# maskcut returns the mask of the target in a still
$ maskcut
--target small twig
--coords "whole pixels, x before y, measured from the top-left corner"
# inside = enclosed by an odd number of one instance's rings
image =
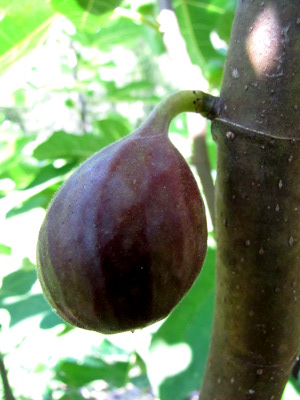
[[[78,101],[79,99],[80,109],[81,120],[82,128],[84,133],[87,131],[86,126],[86,124],[87,110],[85,97],[81,94],[79,94]]]
[[[215,192],[213,180],[211,175],[209,158],[205,138],[205,132],[201,133],[193,137],[193,151],[192,164],[195,166],[201,182],[206,200],[210,215],[213,226],[215,228]]]
[[[86,117],[87,113],[86,106],[86,101],[84,95],[80,92],[78,98],[79,103],[81,122],[81,126],[84,133],[87,131],[86,126]],[[78,81],[78,59],[77,54],[72,41],[70,43],[70,47],[73,52],[76,59],[76,63],[74,67],[73,68],[72,73],[75,80]]]
[[[158,5],[160,10],[162,10],[166,9],[171,10],[173,11],[172,0],[158,0]]]
[[[4,392],[4,400],[15,400],[15,398],[10,387],[7,375],[7,371],[6,371],[4,363],[2,354],[0,352],[0,375],[2,380]]]

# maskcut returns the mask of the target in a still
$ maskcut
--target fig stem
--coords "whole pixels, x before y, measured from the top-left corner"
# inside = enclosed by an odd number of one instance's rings
[[[201,91],[191,90],[182,90],[169,96],[158,104],[141,127],[140,133],[142,136],[144,132],[149,136],[149,128],[154,133],[168,133],[168,129],[171,122],[178,114],[185,112],[192,112],[201,114],[204,117],[212,120],[216,118],[218,114],[218,106],[217,108],[219,98]]]

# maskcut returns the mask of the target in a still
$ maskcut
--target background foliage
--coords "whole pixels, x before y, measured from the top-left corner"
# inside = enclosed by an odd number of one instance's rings
[[[201,383],[208,348],[213,306],[214,284],[215,242],[210,231],[209,248],[203,271],[189,293],[166,320],[141,331],[106,337],[102,335],[73,328],[61,320],[50,308],[44,299],[35,273],[35,250],[38,231],[50,199],[69,174],[84,160],[98,150],[132,131],[164,95],[182,88],[182,76],[188,75],[185,66],[174,65],[164,41],[160,26],[160,11],[156,1],[138,0],[116,1],[58,0],[2,0],[0,4],[0,207],[0,284],[0,351],[4,360],[12,390],[16,399],[148,399],[175,400],[192,399]],[[173,5],[192,66],[202,81],[192,83],[196,89],[203,84],[213,93],[219,90],[229,37],[236,4],[235,0],[208,0],[194,1],[174,0]],[[176,117],[171,126],[170,137],[189,162],[191,155],[191,138],[188,134],[186,115]],[[294,379],[286,390],[285,399],[297,399],[298,382]],[[215,171],[216,155],[214,144],[208,134],[207,139],[213,176]]]

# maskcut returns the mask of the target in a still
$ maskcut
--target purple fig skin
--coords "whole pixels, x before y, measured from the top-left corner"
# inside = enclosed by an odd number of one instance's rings
[[[138,130],[132,134],[100,151],[84,162],[59,190],[51,203],[39,233],[37,253],[37,271],[45,297],[58,314],[66,321],[78,327],[106,334],[110,334],[142,328],[166,317],[188,291],[199,274],[206,254],[207,232],[205,209],[195,180],[184,158],[172,144],[166,133],[160,134]]]

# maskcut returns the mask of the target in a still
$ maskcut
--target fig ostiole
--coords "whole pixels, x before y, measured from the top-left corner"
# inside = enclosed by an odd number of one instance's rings
[[[182,111],[198,111],[207,114],[207,104],[213,101],[212,97],[201,92],[183,91],[171,96],[155,109],[144,124],[133,133],[96,153],[79,167],[62,186],[51,202],[40,230],[37,247],[37,271],[44,295],[55,311],[67,322],[81,328],[109,334],[142,328],[166,317],[185,295],[199,274],[206,254],[207,231],[205,210],[197,184],[185,160],[168,138],[168,130],[171,119]]]

